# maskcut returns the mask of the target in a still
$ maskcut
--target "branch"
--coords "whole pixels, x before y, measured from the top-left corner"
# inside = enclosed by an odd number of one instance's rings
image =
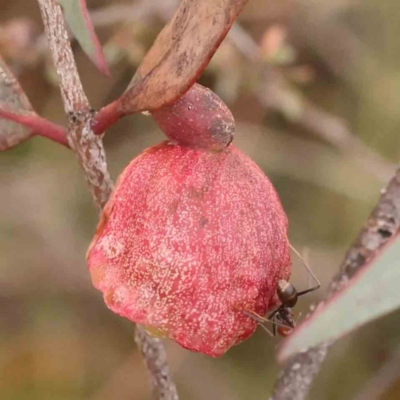
[[[46,34],[48,39],[51,51],[56,68],[58,76],[60,80],[60,87],[65,109],[67,113],[76,112],[89,111],[90,108],[88,100],[83,90],[68,37],[64,17],[60,6],[56,0],[38,0]]]
[[[95,203],[102,208],[105,204],[113,188],[113,184],[107,169],[105,153],[100,137],[95,137],[90,126],[93,114],[81,83],[70,44],[62,10],[57,0],[39,0],[41,12],[52,55],[60,82],[60,88],[65,110],[69,118],[68,141],[77,154],[79,163],[85,172],[85,176],[90,188]]]
[[[38,0],[47,37],[49,41],[53,58],[60,81],[60,87],[66,113],[69,117],[68,139],[72,148],[76,151],[79,162],[83,169],[95,203],[102,208],[106,203],[113,188],[113,183],[108,172],[104,150],[101,137],[95,135],[91,127],[93,113],[83,89],[74,59],[61,8],[57,0]],[[161,399],[176,400],[178,398],[175,386],[170,376],[164,349],[160,340],[150,338],[141,326],[137,325],[136,330],[136,341],[139,346],[147,364],[157,396]]]
[[[379,253],[384,244],[395,234],[399,231],[400,225],[400,168],[384,190],[378,202],[354,243],[347,253],[341,267],[341,272],[335,277],[330,285],[326,299],[330,298],[347,284],[350,278],[372,258]],[[271,400],[301,400],[305,398],[315,377],[319,370],[331,344],[323,344],[298,354],[289,361],[278,377],[273,395]]]
[[[178,400],[178,394],[174,383],[172,380],[167,361],[165,349],[160,339],[150,337],[141,325],[137,324],[136,327],[135,341],[139,348],[146,362],[147,367],[150,373],[152,384],[156,391],[157,398],[161,400]]]

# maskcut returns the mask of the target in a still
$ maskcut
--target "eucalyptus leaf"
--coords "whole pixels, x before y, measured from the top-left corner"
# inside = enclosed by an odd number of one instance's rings
[[[170,104],[184,94],[194,83],[204,70],[223,39],[248,0],[182,0],[174,15],[158,36],[139,66],[127,90],[120,99],[120,110],[125,114],[130,114],[141,111],[153,111],[165,105]]]
[[[278,355],[279,361],[284,361],[299,352],[322,343],[335,340],[376,319],[396,310],[400,307],[399,283],[400,279],[400,234],[389,241],[377,256],[369,261],[351,280],[347,286],[318,308],[310,318],[304,321],[284,343]]]
[[[92,22],[91,22],[85,0],[59,0],[64,12],[65,17],[69,27],[84,51],[100,71],[106,75],[110,75],[101,45],[96,35]]]
[[[30,138],[33,132],[28,128],[16,122],[6,119],[9,115],[17,116],[35,115],[31,105],[25,94],[19,84],[17,80],[7,66],[3,59],[0,56],[0,150],[6,150]]]

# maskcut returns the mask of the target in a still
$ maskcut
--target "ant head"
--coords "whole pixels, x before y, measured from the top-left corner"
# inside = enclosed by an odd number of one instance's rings
[[[292,284],[285,280],[279,280],[278,283],[277,289],[277,293],[278,297],[282,304],[282,305],[287,307],[292,308],[296,305],[298,298],[298,293],[294,286]]]

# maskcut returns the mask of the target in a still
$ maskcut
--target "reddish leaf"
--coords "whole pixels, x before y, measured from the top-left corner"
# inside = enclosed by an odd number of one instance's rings
[[[65,17],[70,28],[76,38],[84,51],[100,71],[105,75],[109,75],[109,71],[102,49],[101,45],[97,37],[92,23],[90,19],[87,7],[85,0],[58,0],[63,9]]]
[[[32,130],[9,119],[17,120],[21,117],[31,116],[35,116],[33,109],[18,82],[7,66],[2,58],[0,56],[0,150],[6,150],[30,138],[32,134]]]
[[[140,111],[157,109],[164,105],[172,103],[190,88],[205,68],[234,21],[248,0],[182,0],[179,7],[174,15],[158,36],[152,47],[146,55],[126,91],[120,100],[120,106],[122,113],[129,114]]]
[[[31,137],[38,135],[45,137],[63,145],[69,147],[66,136],[66,132],[64,128],[41,117],[35,113],[28,99],[19,84],[17,80],[9,69],[0,55],[0,151],[7,150],[27,140]]]

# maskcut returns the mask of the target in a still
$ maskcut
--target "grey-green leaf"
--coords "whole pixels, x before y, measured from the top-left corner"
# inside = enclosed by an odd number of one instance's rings
[[[64,12],[65,17],[69,27],[84,51],[101,72],[106,75],[109,75],[109,71],[101,45],[96,35],[92,22],[91,22],[85,0],[59,0]]]
[[[400,281],[400,234],[386,244],[380,254],[375,257],[354,276],[347,286],[318,308],[310,318],[304,321],[284,343],[278,355],[279,361],[284,361],[301,351],[307,348],[316,346],[324,342],[335,340],[367,323],[398,309],[400,305],[399,285]]]

